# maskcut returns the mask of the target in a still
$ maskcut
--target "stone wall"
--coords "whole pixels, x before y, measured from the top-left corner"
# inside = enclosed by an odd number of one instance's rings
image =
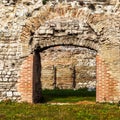
[[[120,99],[120,61],[120,23],[119,25],[120,17],[120,10],[118,5],[116,11],[114,4],[93,3],[95,9],[93,10],[90,6],[91,3],[88,2],[83,5],[78,2],[60,3],[49,3],[43,6],[40,0],[36,1],[28,0],[9,0],[2,0],[0,3],[0,66],[0,100],[12,99],[12,100],[33,102],[37,102],[37,98],[39,100],[40,94],[39,87],[35,87],[38,82],[39,77],[35,78],[35,71],[39,71],[41,68],[41,66],[35,63],[33,58],[39,58],[38,51],[44,58],[45,56],[44,51],[49,48],[61,45],[70,45],[74,46],[81,47],[92,49],[97,52],[97,57],[96,62],[97,72],[96,76],[97,80],[97,102],[118,102]],[[66,70],[68,68],[61,65],[60,72],[62,72],[62,67],[69,73],[67,74],[72,74]],[[72,60],[76,58],[77,52],[72,56]],[[81,54],[79,51],[78,59]],[[65,51],[63,55],[69,52]],[[76,66],[79,63],[75,62]],[[54,56],[57,51],[55,50]],[[59,54],[58,57],[62,55],[62,54]]]
[[[65,47],[57,46],[59,47],[50,48],[46,50],[41,53],[42,74],[41,78],[42,84],[42,88],[45,89],[53,89],[56,87],[62,89],[77,89],[86,87],[89,88],[93,88],[93,90],[96,86],[96,51],[85,48],[78,47],[64,46]],[[54,73],[55,75],[54,67],[56,67],[56,81],[54,79]],[[75,75],[75,82],[74,79],[74,73]],[[55,81],[56,83],[54,84]]]
[[[8,99],[9,97],[9,99],[18,100],[20,96],[20,94],[17,90],[17,88],[16,84],[18,80],[19,76],[18,71],[20,71],[20,68],[19,68],[21,64],[21,61],[19,56],[21,52],[19,48],[18,50],[19,44],[15,42],[18,42],[14,40],[12,40],[8,38],[9,39],[1,39],[0,42],[0,100],[4,99]]]

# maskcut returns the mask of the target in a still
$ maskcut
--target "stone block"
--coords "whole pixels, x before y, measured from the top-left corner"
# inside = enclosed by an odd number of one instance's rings
[[[46,30],[41,30],[43,29],[39,30],[39,34],[41,35],[42,34],[46,34]]]
[[[7,97],[12,97],[13,95],[14,94],[10,91],[5,93],[7,94]]]
[[[46,32],[46,34],[53,34],[53,30],[51,29],[47,29]]]
[[[54,36],[66,36],[68,34],[65,32],[57,32],[59,33],[54,33]]]
[[[15,96],[19,96],[22,95],[18,92],[13,92],[13,95]]]

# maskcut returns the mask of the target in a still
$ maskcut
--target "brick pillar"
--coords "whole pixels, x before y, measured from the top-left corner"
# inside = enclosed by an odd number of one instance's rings
[[[21,100],[19,101],[24,101],[32,103],[33,101],[33,81],[32,83],[33,77],[33,54],[29,55],[23,62],[21,68],[20,75],[20,79],[18,80],[18,84],[17,89],[18,87],[18,92],[20,92],[21,96]]]
[[[21,100],[19,101],[25,101],[31,103],[35,103],[40,102],[42,96],[41,93],[41,84],[40,80],[41,68],[40,56],[39,52],[35,52],[35,53],[28,56],[23,62],[21,67],[20,78],[18,81],[18,91],[21,95]]]
[[[118,84],[116,80],[114,80],[114,78],[110,75],[109,70],[109,66],[103,61],[101,57],[97,55],[96,58],[97,69],[97,73],[96,78],[97,76],[96,92],[96,101],[99,102],[115,102],[119,100],[115,98],[118,96],[120,96],[116,94],[119,92],[115,91],[118,89],[116,89],[117,85]]]

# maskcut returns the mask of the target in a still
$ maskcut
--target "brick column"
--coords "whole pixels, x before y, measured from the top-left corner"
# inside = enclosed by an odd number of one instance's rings
[[[21,100],[19,101],[24,101],[32,103],[33,101],[33,81],[32,83],[33,77],[33,54],[29,55],[23,62],[21,68],[20,75],[20,79],[18,81],[18,86],[17,87],[18,91],[21,95]]]
[[[116,80],[114,80],[114,78],[110,75],[109,70],[109,66],[104,62],[100,56],[96,56],[97,69],[97,73],[96,78],[97,76],[96,92],[96,101],[99,102],[115,102],[119,100],[115,98],[119,96],[116,88],[117,88],[117,84],[118,84]]]
[[[41,65],[40,56],[39,52],[35,52],[35,53],[28,56],[23,62],[21,67],[20,78],[18,81],[18,91],[21,95],[21,100],[19,101],[25,101],[31,103],[35,103],[40,102],[42,97],[41,90],[41,83],[40,79],[41,75]]]

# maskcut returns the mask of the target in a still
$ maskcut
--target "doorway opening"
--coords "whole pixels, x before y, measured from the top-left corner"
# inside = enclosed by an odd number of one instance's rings
[[[89,49],[84,47],[68,46],[56,46],[54,47],[49,47],[51,48],[45,50],[40,53],[41,57],[41,86],[44,99],[48,102],[51,101],[58,102],[56,101],[62,102],[63,99],[64,103],[66,101],[71,102],[69,101],[76,102],[80,100],[90,100],[95,101],[96,96],[96,54],[97,54],[95,50]],[[70,99],[71,97],[71,101]]]

